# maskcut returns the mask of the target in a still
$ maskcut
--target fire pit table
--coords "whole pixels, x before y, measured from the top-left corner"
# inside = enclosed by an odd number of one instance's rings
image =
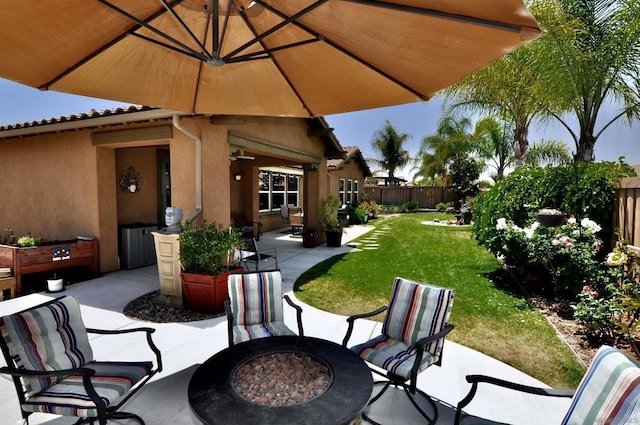
[[[351,350],[329,341],[309,337],[282,336],[262,338],[241,343],[219,352],[210,358],[195,371],[189,383],[188,392],[189,402],[195,414],[204,424],[211,425],[293,424],[336,425],[359,423],[361,413],[371,396],[373,385],[371,372],[364,362]]]

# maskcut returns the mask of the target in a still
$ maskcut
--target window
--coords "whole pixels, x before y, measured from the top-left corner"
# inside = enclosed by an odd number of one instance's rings
[[[259,173],[259,211],[272,211],[279,210],[282,205],[286,204],[298,206],[300,202],[299,195],[300,180],[301,176],[296,174],[261,169]]]
[[[353,182],[350,178],[348,181],[347,179],[346,196],[346,203],[351,206],[353,198],[352,197],[352,184]]]
[[[359,182],[358,180],[354,180],[353,185],[353,198],[355,203],[358,203],[359,201]]]
[[[339,199],[342,205],[346,204],[345,187],[345,179],[341,178],[339,181]]]

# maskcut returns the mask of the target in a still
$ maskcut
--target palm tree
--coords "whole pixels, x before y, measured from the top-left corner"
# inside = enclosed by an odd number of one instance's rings
[[[537,98],[537,93],[543,90],[538,77],[538,70],[531,65],[537,63],[531,59],[536,56],[539,44],[538,39],[521,47],[470,75],[452,86],[445,91],[447,114],[457,111],[468,113],[479,113],[497,115],[513,123],[509,137],[516,166],[522,165],[525,161],[529,145],[528,136],[529,128],[533,120],[544,115],[546,110]]]
[[[375,152],[379,153],[379,158],[369,159],[367,160],[378,165],[388,171],[388,179],[385,180],[385,186],[389,184],[395,185],[399,184],[395,176],[396,169],[403,167],[409,163],[411,159],[408,151],[403,146],[405,142],[411,135],[405,134],[399,134],[389,121],[387,120],[382,128],[375,133],[372,142],[372,146]]]
[[[626,119],[629,123],[640,117],[639,77],[638,72],[640,64],[640,2],[632,0],[537,0],[530,6],[540,23],[546,28],[547,35],[539,40],[540,54],[535,60],[544,66],[534,66],[541,71],[540,78],[547,91],[541,100],[549,106],[550,112],[569,132],[576,146],[575,161],[590,161],[594,159],[594,146],[600,136],[611,124],[620,119]],[[602,106],[611,101],[623,105],[622,110],[596,131],[596,125]],[[579,133],[574,132],[561,116],[565,111],[573,111],[579,123]]]
[[[506,120],[499,120],[493,117],[486,117],[477,122],[473,136],[475,144],[475,150],[479,158],[485,161],[485,165],[495,169],[495,172],[489,176],[496,182],[504,177],[505,172],[515,163],[511,141],[512,139],[513,124]]]
[[[445,181],[448,173],[450,164],[456,157],[461,155],[465,156],[472,150],[472,142],[469,130],[471,126],[471,121],[467,118],[463,118],[457,119],[450,115],[446,115],[439,122],[436,134],[424,137],[421,142],[421,146],[418,154],[418,158],[421,162],[418,167],[421,177],[434,179],[436,176],[440,177]]]
[[[544,139],[532,145],[527,156],[526,164],[534,166],[549,165],[557,166],[572,162],[572,158],[569,152],[567,145],[560,141],[549,139]]]
[[[501,120],[494,117],[485,117],[476,123],[475,130],[473,135],[474,151],[478,158],[485,161],[485,165],[496,170],[490,177],[496,182],[504,177],[505,173],[515,162],[512,150],[511,137],[514,125],[507,120]],[[533,143],[528,149],[525,164],[537,166],[543,163],[559,165],[571,162],[571,157],[567,147],[563,142],[552,140],[544,140]]]

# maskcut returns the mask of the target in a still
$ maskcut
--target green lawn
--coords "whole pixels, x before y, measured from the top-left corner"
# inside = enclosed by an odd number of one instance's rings
[[[295,284],[295,295],[308,304],[327,311],[347,315],[369,311],[388,303],[393,278],[397,276],[455,289],[455,299],[450,320],[456,327],[449,339],[498,359],[554,387],[576,388],[585,371],[569,349],[556,335],[554,330],[541,313],[530,306],[524,298],[511,292],[498,261],[487,251],[474,241],[469,229],[455,226],[437,226],[421,224],[435,218],[452,219],[444,215],[417,213],[381,218],[372,223],[377,228],[357,241],[373,237],[376,231],[379,248],[354,252],[332,258],[319,264],[302,275]]]

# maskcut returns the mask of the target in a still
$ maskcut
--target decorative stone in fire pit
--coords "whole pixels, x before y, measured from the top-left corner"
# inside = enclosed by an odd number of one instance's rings
[[[242,425],[265,424],[290,424],[339,425],[356,423],[372,392],[373,384],[371,372],[363,361],[350,350],[332,342],[310,337],[284,336],[263,338],[237,344],[214,355],[198,368],[191,379],[188,391],[189,402],[196,416],[205,424],[237,424]]]

